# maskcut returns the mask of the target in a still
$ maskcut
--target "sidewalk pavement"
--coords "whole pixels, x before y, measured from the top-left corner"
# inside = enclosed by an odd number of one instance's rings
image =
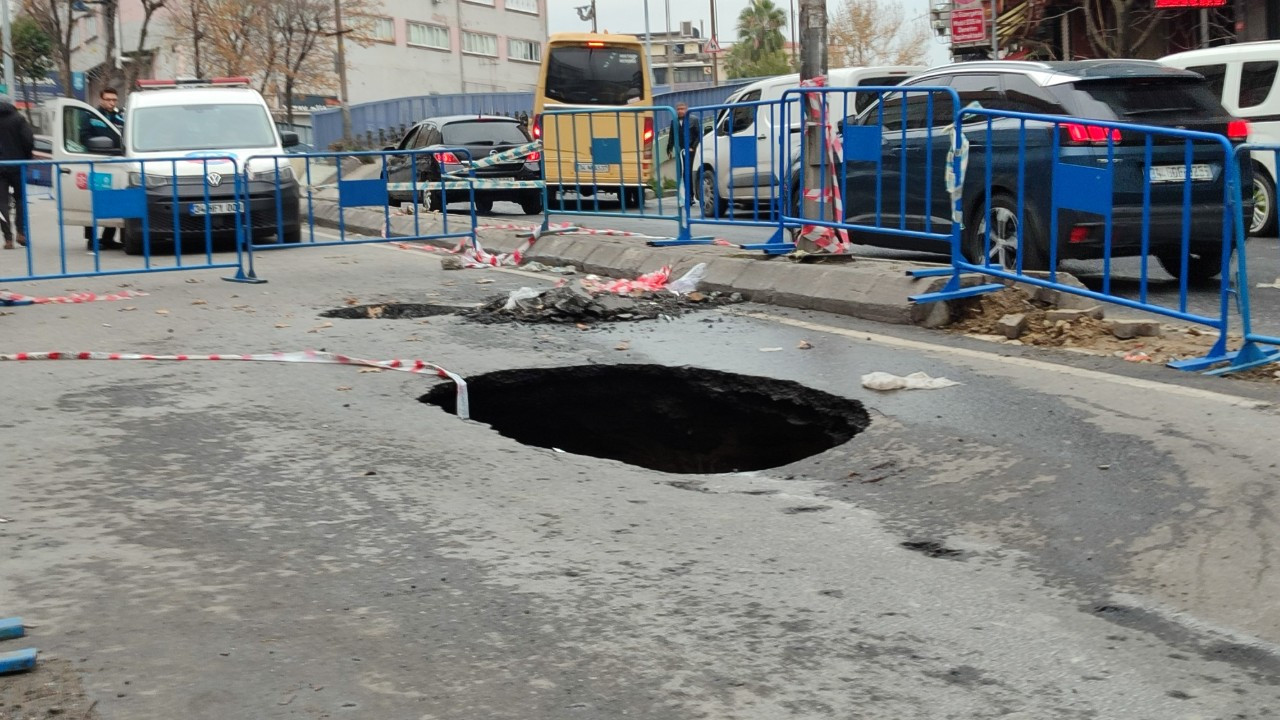
[[[909,270],[945,265],[859,257],[795,259],[744,251],[735,246],[701,245],[650,248],[645,237],[579,233],[541,237],[523,256],[523,260],[553,266],[572,266],[586,273],[617,278],[632,278],[671,265],[673,277],[678,277],[700,263],[706,263],[706,273],[699,287],[708,292],[737,292],[749,301],[799,309],[814,310],[894,324],[916,325],[931,328],[944,326],[952,320],[955,302],[915,303],[909,297],[940,290],[947,277],[915,278],[908,275]],[[382,236],[386,218],[382,209],[350,208],[340,211],[333,198],[313,201],[316,226],[338,229],[340,220],[347,234]],[[497,254],[510,253],[526,245],[532,225],[486,225],[482,220],[478,237],[484,251]],[[442,215],[419,210],[416,228],[414,215],[391,214],[390,236],[409,237],[444,233]],[[1027,287],[1034,295],[1063,308],[1082,308],[1098,304],[1085,298]],[[457,238],[414,240],[450,250],[458,246]],[[449,216],[449,232],[456,233],[466,228],[466,216]],[[1060,272],[1059,281],[1083,287],[1075,278]],[[988,281],[978,276],[967,276],[965,286]],[[580,217],[573,224],[588,229]]]

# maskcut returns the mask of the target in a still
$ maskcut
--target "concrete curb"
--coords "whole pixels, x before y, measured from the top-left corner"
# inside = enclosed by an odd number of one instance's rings
[[[676,278],[700,262],[708,265],[701,288],[711,292],[738,293],[751,302],[832,313],[881,322],[934,328],[948,324],[953,317],[953,303],[912,304],[908,297],[940,290],[948,278],[912,278],[906,272],[929,264],[865,258],[833,259],[815,263],[799,263],[783,257],[749,254],[735,248],[716,246],[651,248],[638,239],[590,235],[552,235],[539,240],[524,258],[552,266],[572,265],[586,273],[617,278],[632,278],[670,264]],[[365,208],[348,208],[340,213],[347,232],[378,236],[384,232],[384,212]],[[506,229],[481,229],[482,247],[491,252],[506,253],[522,245],[528,232]],[[340,215],[337,204],[331,200],[313,201],[315,225],[337,229]],[[445,231],[442,214],[422,212],[418,216],[418,235],[438,234]],[[414,237],[414,216],[390,215],[390,237]],[[459,232],[467,227],[466,216],[450,216],[449,232]],[[417,241],[452,250],[459,241],[446,238]],[[1079,284],[1075,278],[1059,272],[1060,282]],[[978,284],[980,277],[966,278],[966,284]],[[1075,295],[1052,293],[1076,300]],[[1025,288],[1035,296],[1037,288]]]

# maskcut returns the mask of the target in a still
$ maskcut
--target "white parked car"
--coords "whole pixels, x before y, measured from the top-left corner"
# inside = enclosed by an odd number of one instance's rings
[[[751,104],[780,100],[786,91],[800,87],[799,74],[792,74],[758,81],[736,91],[723,103],[742,107],[721,111],[715,119],[713,128],[700,139],[691,164],[693,189],[704,217],[722,217],[731,205],[744,206],[761,205],[760,212],[767,214],[773,197],[774,176],[781,169],[789,168],[799,148],[803,121],[798,101],[792,101],[784,114],[780,104],[756,105]],[[827,88],[851,88],[873,86],[894,86],[927,69],[922,66],[880,66],[830,69],[827,76]],[[876,100],[877,93],[868,92],[848,95],[838,94],[828,100],[833,123],[853,115]],[[787,147],[780,144],[780,136],[789,136]]]
[[[1280,93],[1277,89],[1277,82],[1280,78],[1280,41],[1262,41],[1219,46],[1178,53],[1159,59],[1160,63],[1200,73],[1208,79],[1212,87],[1220,96],[1223,107],[1234,116],[1249,121],[1249,143],[1280,145]],[[1275,233],[1277,215],[1276,194],[1277,168],[1275,152],[1256,151],[1251,154],[1253,162],[1253,187],[1254,209],[1248,229],[1250,235],[1265,235]]]

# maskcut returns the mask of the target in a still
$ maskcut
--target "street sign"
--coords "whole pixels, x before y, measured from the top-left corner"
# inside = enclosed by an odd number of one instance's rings
[[[720,51],[720,47],[715,37],[713,36],[708,39],[703,48],[703,52],[707,54],[715,53]]]
[[[951,45],[959,46],[988,43],[989,39],[986,29],[986,13],[984,8],[980,6],[975,8],[962,8],[958,7],[951,12]]]
[[[1227,0],[1155,0],[1155,8],[1159,9],[1164,8],[1196,8],[1221,7],[1227,5]]]

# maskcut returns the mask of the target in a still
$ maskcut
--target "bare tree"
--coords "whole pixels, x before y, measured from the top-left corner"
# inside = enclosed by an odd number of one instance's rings
[[[72,95],[72,73],[71,66],[72,44],[72,31],[75,19],[73,13],[72,2],[68,0],[23,0],[23,12],[34,20],[50,39],[53,60],[58,72],[63,91],[67,95]]]
[[[331,43],[335,19],[330,0],[277,0],[272,14],[274,35],[279,39],[275,72],[283,81],[283,102],[286,112],[286,118],[289,123],[294,121],[293,100],[297,86],[328,85],[334,73],[329,58],[328,48]]]
[[[894,64],[927,65],[928,46],[933,36],[925,19],[906,20],[899,3],[880,0],[844,0],[835,10],[828,23],[829,44],[833,65],[860,66]]]
[[[1113,58],[1132,57],[1161,25],[1154,17],[1160,12],[1153,9],[1151,0],[1085,0],[1082,4],[1087,36],[1091,45],[1098,57]]]

